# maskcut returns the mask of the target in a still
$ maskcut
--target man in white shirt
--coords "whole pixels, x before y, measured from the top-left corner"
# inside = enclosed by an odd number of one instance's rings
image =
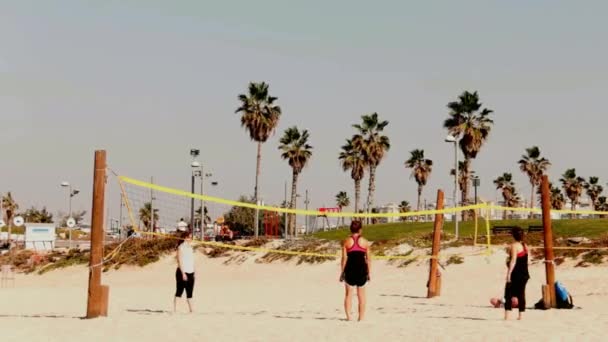
[[[180,231],[186,231],[188,226],[188,225],[184,220],[183,218],[180,218],[180,220],[177,225],[177,230]]]

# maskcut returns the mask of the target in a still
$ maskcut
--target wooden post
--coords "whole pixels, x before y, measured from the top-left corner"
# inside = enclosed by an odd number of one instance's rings
[[[90,249],[89,278],[87,306],[87,313],[86,318],[94,318],[107,315],[107,307],[109,288],[101,286],[101,276],[103,257],[103,251],[104,229],[103,225],[104,219],[104,200],[106,176],[106,153],[103,149],[95,152],[94,176],[92,210],[91,245]]]
[[[551,208],[549,182],[547,175],[543,175],[541,183],[541,192],[542,214],[544,237],[544,253],[545,257],[546,287],[543,291],[549,298],[547,298],[551,308],[556,308],[556,300],[554,284],[555,284],[554,263],[553,242],[553,238],[550,212]]]
[[[438,277],[438,258],[441,240],[441,234],[443,223],[443,213],[438,213],[435,215],[432,250],[432,257],[430,261],[430,269],[428,286],[427,297],[428,298],[439,296],[441,292],[441,281]],[[437,197],[437,202],[436,209],[441,211],[444,207],[444,194],[442,190],[438,190]]]
[[[474,246],[477,246],[478,230],[478,209],[474,209],[473,214],[474,212]]]

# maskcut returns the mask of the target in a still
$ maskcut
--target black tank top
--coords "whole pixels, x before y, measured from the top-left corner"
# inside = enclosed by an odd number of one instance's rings
[[[511,274],[511,279],[521,280],[525,280],[529,279],[528,262],[528,253],[526,245],[522,243],[523,249],[517,256],[516,262],[513,270]]]

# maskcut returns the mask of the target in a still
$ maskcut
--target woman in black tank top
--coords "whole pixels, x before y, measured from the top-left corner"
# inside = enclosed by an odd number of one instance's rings
[[[507,264],[508,268],[505,289],[505,320],[508,319],[508,314],[512,308],[512,298],[515,297],[517,298],[519,313],[518,319],[522,320],[522,313],[525,312],[525,288],[529,278],[530,278],[528,268],[528,253],[526,244],[523,241],[523,230],[518,227],[512,230],[512,235],[515,241],[510,247],[510,255]]]

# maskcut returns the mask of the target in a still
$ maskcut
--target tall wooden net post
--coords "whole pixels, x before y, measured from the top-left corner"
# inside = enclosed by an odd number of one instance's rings
[[[91,241],[89,271],[88,297],[87,300],[87,313],[86,318],[95,318],[101,316],[107,316],[109,287],[101,285],[101,273],[103,264],[104,220],[104,200],[106,176],[106,152],[102,150],[95,151],[92,211]]]
[[[430,261],[430,269],[427,296],[429,298],[439,296],[441,292],[441,279],[438,268],[438,261],[441,239],[441,233],[443,225],[443,213],[438,213],[435,215],[432,250],[432,257]],[[442,190],[438,190],[437,197],[437,202],[436,209],[441,211],[444,207],[444,194]]]
[[[550,212],[551,208],[550,193],[548,175],[543,175],[541,183],[541,194],[542,214],[544,237],[544,253],[546,277],[546,285],[542,285],[543,300],[546,308],[557,308],[555,290],[555,274],[554,263],[553,242],[553,238]]]

